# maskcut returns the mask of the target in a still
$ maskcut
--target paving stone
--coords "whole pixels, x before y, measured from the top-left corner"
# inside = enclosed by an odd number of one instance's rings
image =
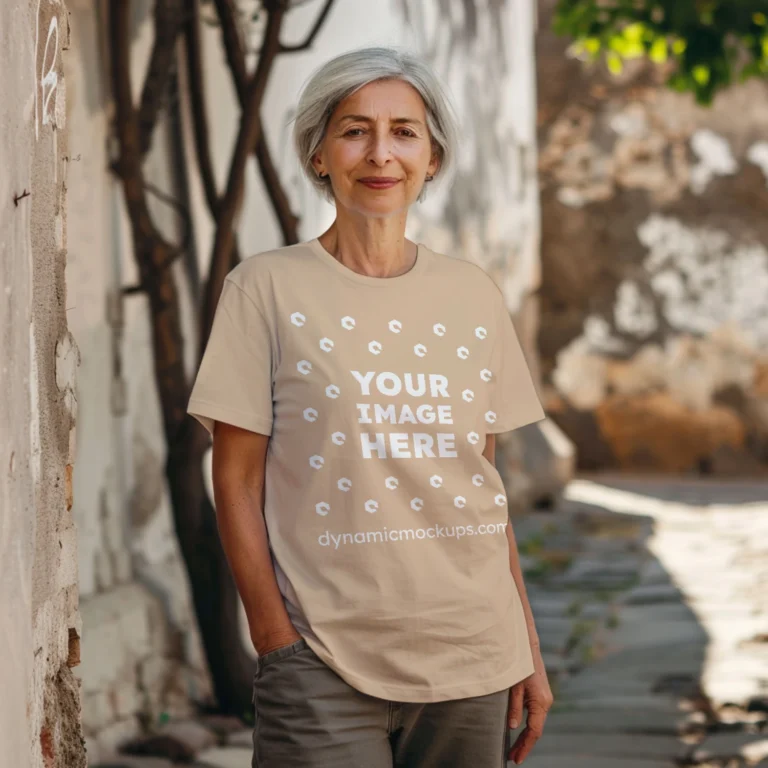
[[[671,575],[664,566],[657,558],[653,557],[642,564],[639,573],[639,583],[645,586],[671,584]]]
[[[648,606],[624,606],[619,613],[619,625],[611,636],[611,644],[620,648],[660,647],[684,643],[690,646],[706,647],[709,639],[705,630],[701,627],[692,611],[684,605],[669,604]]]
[[[542,658],[546,671],[551,674],[561,674],[569,671],[573,667],[573,663],[557,652],[542,651]]]
[[[594,734],[564,733],[547,733],[545,727],[545,733],[536,746],[537,755],[569,755],[573,757],[610,757],[619,758],[623,757],[663,759],[680,759],[689,751],[675,736],[655,736],[643,735],[641,739],[636,734],[618,733],[602,733],[596,738]]]
[[[215,747],[199,755],[195,764],[198,768],[251,768],[253,750],[240,748],[228,747]]]
[[[649,676],[644,679],[635,679],[624,676],[608,675],[599,675],[590,674],[590,668],[586,667],[583,673],[570,678],[564,681],[561,687],[561,695],[568,698],[579,698],[588,697],[592,699],[602,696],[623,695],[648,695],[652,694],[653,679]]]
[[[744,756],[748,758],[750,762],[756,762],[763,759],[768,758],[768,734],[752,734],[744,732],[712,733],[696,748],[695,753],[696,758],[702,760],[707,758]]]
[[[542,650],[547,651],[559,652],[564,650],[568,641],[572,634],[574,625],[574,620],[566,618],[542,617],[536,621],[536,629],[538,633]]]
[[[603,694],[599,691],[594,691],[591,697],[584,696],[573,698],[569,697],[562,704],[572,710],[586,710],[619,708],[629,710],[644,709],[667,713],[670,717],[678,716],[678,710],[676,704],[668,699],[659,696],[638,694],[637,695]]]
[[[183,721],[173,721],[166,724],[158,731],[160,735],[170,737],[183,744],[191,753],[195,754],[218,744],[218,738],[215,732],[201,723],[190,720]]]
[[[205,715],[200,718],[199,722],[223,738],[230,734],[239,732],[246,728],[246,723],[238,717],[222,715]]]
[[[529,756],[523,763],[524,768],[675,768],[676,764],[672,761],[660,759],[645,759],[609,757],[576,757],[567,755],[557,756],[548,755],[538,756],[537,751],[538,744]],[[508,768],[514,768],[514,763],[508,762]]]
[[[552,576],[553,583],[588,588],[611,588],[637,582],[640,563],[638,558],[630,557],[623,555],[620,562],[603,559],[583,558],[576,559],[564,574]]]
[[[89,768],[174,768],[176,764],[167,759],[154,757],[149,757],[125,756],[121,755],[104,762],[96,763],[89,763]]]
[[[573,711],[552,711],[548,716],[545,728],[547,734],[565,732],[588,733],[618,733],[667,735],[674,736],[682,731],[686,723],[686,719],[683,713],[675,713],[665,710],[640,708],[616,710],[615,709],[595,708]]]
[[[678,588],[671,584],[642,584],[633,588],[619,599],[622,603],[630,605],[634,604],[639,605],[665,603],[683,603],[684,597]]]
[[[569,611],[573,610],[573,607],[577,600],[573,595],[541,595],[532,597],[529,593],[529,597],[534,617],[537,621],[541,618],[563,618],[570,615]]]
[[[227,738],[227,746],[232,747],[239,747],[249,749],[253,749],[253,729],[244,729],[229,734]]]

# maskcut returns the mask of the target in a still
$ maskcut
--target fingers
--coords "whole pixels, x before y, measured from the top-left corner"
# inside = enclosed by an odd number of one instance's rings
[[[508,755],[509,759],[516,764],[520,764],[529,754],[542,734],[534,732],[530,727],[526,726],[514,743]]]
[[[526,727],[517,738],[511,748],[508,757],[516,764],[520,764],[529,754],[543,733],[544,724],[546,719],[546,710],[538,708],[529,709]]]
[[[517,729],[522,721],[523,717],[524,687],[522,684],[515,684],[510,691],[510,704],[508,720],[509,727],[512,729]]]

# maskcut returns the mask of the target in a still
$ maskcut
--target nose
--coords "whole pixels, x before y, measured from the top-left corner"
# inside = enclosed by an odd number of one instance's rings
[[[379,130],[372,132],[370,144],[368,152],[368,162],[379,167],[383,167],[391,159],[392,151],[392,138],[388,130]]]

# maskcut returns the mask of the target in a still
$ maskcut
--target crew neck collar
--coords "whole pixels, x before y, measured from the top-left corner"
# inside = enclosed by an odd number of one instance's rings
[[[425,269],[427,256],[425,247],[417,242],[417,253],[414,265],[406,272],[393,277],[379,277],[361,274],[344,265],[322,246],[318,237],[307,242],[313,253],[341,276],[356,283],[383,288],[397,288],[409,283],[419,276]]]

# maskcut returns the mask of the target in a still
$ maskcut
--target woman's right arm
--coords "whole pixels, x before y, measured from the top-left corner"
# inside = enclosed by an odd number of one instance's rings
[[[221,542],[247,615],[251,638],[260,656],[301,639],[288,615],[278,587],[269,549],[267,533],[263,510],[265,465],[269,436],[217,421],[214,426],[212,472],[217,523]]]

